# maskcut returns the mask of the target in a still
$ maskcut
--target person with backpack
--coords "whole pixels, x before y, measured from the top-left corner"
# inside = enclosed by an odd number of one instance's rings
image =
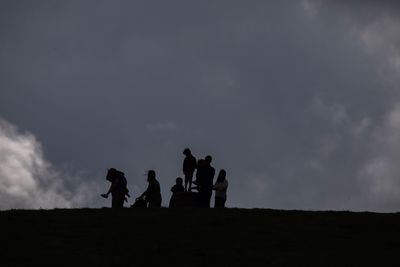
[[[226,171],[223,169],[219,172],[216,183],[214,184],[213,189],[215,192],[215,200],[214,207],[217,208],[223,208],[225,207],[225,203],[227,198],[227,194],[228,182],[226,178]]]
[[[130,197],[128,188],[127,187],[127,181],[123,172],[119,171],[114,168],[110,168],[107,173],[106,178],[111,184],[109,189],[107,193],[100,195],[103,197],[107,199],[110,193],[112,196],[112,208],[123,208],[124,202],[127,201],[126,197]]]
[[[148,203],[148,207],[150,208],[154,208],[161,207],[162,197],[161,199],[160,185],[158,181],[156,179],[156,174],[154,170],[149,170],[148,173],[147,182],[148,180],[148,186],[145,192],[143,192],[141,196],[139,198],[143,199],[144,198]]]

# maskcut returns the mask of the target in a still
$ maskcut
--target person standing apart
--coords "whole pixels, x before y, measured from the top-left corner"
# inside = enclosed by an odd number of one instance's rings
[[[192,181],[194,172],[196,168],[196,159],[191,153],[190,149],[189,148],[185,148],[187,149],[184,149],[183,153],[185,156],[185,158],[183,162],[183,171],[185,178],[185,191],[191,191]]]
[[[148,180],[148,186],[145,192],[143,192],[141,196],[138,198],[145,198],[146,202],[148,202],[148,207],[151,208],[156,208],[161,207],[162,198],[161,197],[160,189],[160,185],[158,181],[156,179],[156,174],[154,170],[149,170],[148,173],[147,182]]]
[[[107,199],[110,193],[112,196],[112,208],[123,208],[124,202],[125,200],[126,202],[126,196],[130,197],[129,192],[127,188],[127,181],[123,172],[119,171],[114,168],[110,168],[107,173],[106,178],[111,184],[109,189],[106,194],[101,194],[101,196]]]
[[[224,208],[226,203],[227,195],[228,182],[226,178],[226,171],[223,169],[221,169],[218,175],[216,182],[213,187],[213,189],[215,192],[215,200],[214,207],[217,208]]]

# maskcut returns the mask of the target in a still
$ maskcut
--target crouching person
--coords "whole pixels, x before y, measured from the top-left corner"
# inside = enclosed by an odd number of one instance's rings
[[[183,185],[183,180],[181,177],[177,177],[179,178],[176,178],[176,184],[172,187],[170,191],[173,193],[170,200],[169,207],[171,208],[176,206],[177,199],[177,195],[179,199],[179,195],[182,194],[185,190],[185,189]]]
[[[148,204],[149,209],[150,208],[156,208],[161,207],[162,198],[161,197],[160,189],[160,185],[158,181],[156,179],[156,174],[154,170],[149,170],[148,173],[147,182],[148,180],[148,186],[145,192],[144,191],[140,197],[140,198],[144,198]]]

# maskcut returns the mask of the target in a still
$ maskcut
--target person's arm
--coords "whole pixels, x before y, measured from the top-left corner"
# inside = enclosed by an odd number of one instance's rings
[[[139,197],[140,198],[142,198],[147,195],[147,190],[148,192],[147,188]]]
[[[187,158],[186,156],[183,162],[182,170],[185,175],[187,171]]]
[[[125,188],[125,196],[130,197],[129,190],[128,188]]]
[[[222,189],[222,184],[218,182],[214,184],[213,189],[213,190],[217,191],[221,191]]]
[[[219,183],[219,187],[220,191],[225,191],[227,189],[228,185],[228,184],[227,180],[223,181],[225,182]]]
[[[228,181],[226,180],[223,182],[219,182],[215,183],[215,185],[213,187],[214,190],[219,191],[223,191],[227,189],[228,187]]]
[[[192,157],[191,168],[193,173],[196,169],[197,167],[197,161],[195,157]]]
[[[146,197],[147,198],[151,190],[151,182],[149,182],[147,189],[143,192],[139,198],[143,198],[145,195]]]
[[[113,184],[112,182],[109,188],[109,189],[106,194],[107,196],[108,198],[108,196],[112,191],[114,187],[113,188]]]
[[[113,190],[114,192],[114,189],[116,185],[115,186],[116,182],[117,181],[115,181],[111,183],[110,187],[107,192],[107,193],[100,195],[103,197],[108,198],[108,194],[109,196]]]

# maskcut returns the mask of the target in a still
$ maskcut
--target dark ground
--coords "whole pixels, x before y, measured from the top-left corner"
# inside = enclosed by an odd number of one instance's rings
[[[20,210],[0,212],[0,224],[2,232],[0,242],[0,266],[240,266],[400,266],[400,214],[353,213],[347,212],[319,212],[227,209],[223,210],[187,209],[161,209],[157,210],[135,209],[126,209],[118,211],[107,209],[81,209],[77,210],[50,210],[26,211]]]

